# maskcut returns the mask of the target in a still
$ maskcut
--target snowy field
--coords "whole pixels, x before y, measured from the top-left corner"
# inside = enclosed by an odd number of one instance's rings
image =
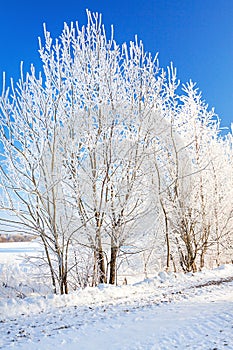
[[[225,265],[211,271],[205,270],[194,275],[190,274],[159,273],[150,279],[131,284],[116,287],[101,285],[95,288],[87,288],[65,296],[59,296],[49,295],[44,297],[34,293],[25,298],[12,298],[0,296],[0,349],[43,350],[64,349],[68,350],[113,349],[117,350],[198,349],[218,350],[223,349],[233,349],[233,265]],[[0,245],[0,263],[2,272],[5,264],[9,266],[17,262],[18,270],[22,265],[22,258],[32,253],[33,248],[40,252],[39,247],[28,244],[20,244]]]
[[[12,260],[17,263],[17,262],[21,262],[24,257],[25,259],[25,256],[29,256],[36,253],[36,255],[41,254],[42,254],[42,249],[40,245],[36,242],[19,242],[15,243],[11,242],[9,243],[0,243],[0,264],[4,263],[8,263],[12,262]]]

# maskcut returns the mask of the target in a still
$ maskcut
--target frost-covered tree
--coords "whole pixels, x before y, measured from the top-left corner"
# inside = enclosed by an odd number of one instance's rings
[[[170,120],[167,134],[163,134],[156,146],[157,151],[153,161],[158,178],[157,191],[164,219],[164,230],[166,239],[167,253],[166,266],[169,270],[172,261],[174,267],[181,266],[184,271],[194,271],[205,266],[205,257],[207,253],[212,254],[212,265],[217,256],[213,254],[213,247],[221,247],[219,242],[227,238],[232,222],[232,202],[229,196],[230,191],[231,175],[227,179],[225,174],[229,173],[230,162],[229,149],[219,134],[219,122],[213,110],[209,111],[208,106],[202,99],[201,94],[191,81],[183,87],[184,94],[179,96],[176,92],[176,83],[175,71],[172,72],[169,86],[173,85],[174,89],[168,89],[168,101],[163,111],[165,119]],[[171,97],[170,92],[174,91]]]
[[[54,292],[67,293],[76,274],[79,285],[106,283],[115,284],[118,264],[124,250],[143,253],[146,271],[153,252],[166,268],[181,266],[185,271],[196,270],[198,257],[202,268],[208,248],[216,247],[219,252],[230,226],[231,210],[223,214],[224,201],[228,194],[222,195],[221,178],[214,148],[224,160],[224,166],[231,167],[231,142],[218,139],[219,125],[214,115],[203,102],[194,85],[190,83],[185,86],[183,93],[176,92],[179,84],[176,78],[176,72],[172,65],[166,72],[158,67],[157,57],[145,52],[142,42],[138,40],[119,46],[113,38],[113,29],[108,40],[100,15],[87,12],[87,25],[80,28],[78,24],[65,25],[59,38],[54,41],[44,27],[45,42],[39,41],[39,52],[43,68],[41,73],[37,74],[34,67],[24,76],[22,68],[20,82],[11,84],[11,88],[4,87],[0,101],[1,165],[1,208],[14,214],[12,224],[21,225],[22,229],[38,236],[44,246]],[[80,283],[80,268],[87,273]],[[220,213],[224,219],[222,225],[219,221]]]
[[[72,62],[72,70],[68,67],[64,67],[64,79],[68,81],[72,89],[73,141],[67,146],[66,166],[68,171],[71,175],[69,181],[70,194],[76,201],[78,215],[85,228],[85,233],[80,236],[80,240],[90,247],[93,251],[94,259],[94,282],[106,282],[109,269],[109,282],[113,284],[116,278],[116,260],[121,248],[131,237],[133,228],[146,211],[145,190],[143,186],[146,152],[153,136],[151,132],[151,123],[156,121],[155,105],[159,98],[163,77],[158,75],[159,72],[156,59],[145,53],[142,43],[137,41],[130,43],[129,49],[125,44],[120,48],[113,39],[107,41],[101,19],[96,16],[95,21],[88,13],[88,24],[87,29],[78,30],[78,37],[73,36],[74,28],[67,29],[64,47],[71,37],[72,50],[66,50],[69,54],[67,61]],[[54,57],[51,51],[47,56]]]
[[[66,176],[64,165],[62,144],[66,134],[64,130],[65,118],[63,111],[65,107],[61,101],[61,92],[57,90],[49,78],[44,85],[42,77],[36,78],[34,67],[27,75],[24,81],[23,75],[16,87],[12,84],[11,97],[8,90],[4,91],[1,100],[1,137],[3,150],[1,166],[1,178],[3,195],[2,208],[14,214],[12,223],[20,227],[22,231],[39,236],[44,247],[54,289],[57,293],[57,281],[59,286],[60,293],[68,293],[67,274],[70,267],[68,263],[68,254],[72,236],[77,228],[77,224],[73,209],[65,197],[63,181]]]
[[[120,48],[113,39],[107,40],[101,18],[98,14],[91,15],[88,11],[88,25],[79,29],[78,25],[65,26],[60,38],[53,43],[49,32],[45,29],[45,44],[40,43],[39,51],[44,70],[37,77],[34,67],[25,76],[21,73],[21,78],[16,85],[12,82],[11,89],[4,89],[1,98],[1,131],[3,152],[2,157],[1,174],[4,197],[2,208],[12,211],[20,219],[16,222],[40,237],[44,245],[54,288],[57,279],[62,293],[67,291],[67,275],[70,270],[68,254],[71,241],[87,247],[93,251],[93,283],[107,282],[107,270],[109,265],[109,282],[114,284],[116,273],[116,261],[120,249],[132,233],[133,228],[146,211],[145,188],[143,188],[143,171],[145,167],[146,151],[152,136],[150,128],[156,114],[154,109],[160,95],[163,78],[159,73],[156,57],[144,53],[143,44],[137,40]],[[53,262],[54,254],[57,262],[57,269]]]

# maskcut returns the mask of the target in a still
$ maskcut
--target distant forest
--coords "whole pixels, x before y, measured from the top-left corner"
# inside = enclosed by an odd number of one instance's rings
[[[27,235],[17,234],[0,234],[0,243],[13,242],[24,242],[31,241],[36,238],[35,237]]]

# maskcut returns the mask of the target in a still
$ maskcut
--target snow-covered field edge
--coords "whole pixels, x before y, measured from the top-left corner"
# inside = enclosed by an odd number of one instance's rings
[[[154,277],[131,284],[118,286],[104,285],[100,285],[97,287],[88,287],[84,289],[80,289],[67,295],[56,295],[52,294],[44,296],[37,295],[23,298],[0,298],[0,320],[10,317],[15,317],[23,314],[30,315],[42,312],[52,311],[58,307],[79,306],[86,306],[90,307],[110,304],[129,303],[131,304],[140,302],[144,305],[148,303],[152,303],[169,302],[175,298],[182,297],[186,298],[192,288],[194,288],[211,285],[217,285],[221,283],[233,281],[233,264],[221,266],[212,270],[204,270],[200,272],[184,274],[183,273],[161,272],[157,273]]]

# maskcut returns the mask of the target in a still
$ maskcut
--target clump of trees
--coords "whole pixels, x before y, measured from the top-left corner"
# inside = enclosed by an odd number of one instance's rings
[[[112,36],[107,39],[100,15],[87,12],[87,25],[79,29],[78,23],[64,26],[61,36],[54,41],[44,27],[45,42],[39,41],[39,52],[43,67],[42,72],[37,73],[34,67],[25,75],[21,66],[21,78],[16,84],[12,81],[10,89],[4,86],[0,102],[1,166],[1,210],[13,213],[7,225],[21,226],[23,231],[39,238],[44,247],[45,258],[54,292],[63,294],[79,286],[94,285],[101,283],[116,284],[118,266],[126,254],[134,254],[144,261],[144,269],[152,268],[152,256],[160,261],[163,268],[194,272],[208,264],[217,264],[231,260],[232,248],[232,133],[224,139],[219,133],[220,129],[219,120],[203,101],[195,85],[191,82],[184,85],[182,94],[176,91],[179,85],[173,65],[165,71],[159,67],[157,57],[145,52],[142,42],[138,40],[119,46]]]

